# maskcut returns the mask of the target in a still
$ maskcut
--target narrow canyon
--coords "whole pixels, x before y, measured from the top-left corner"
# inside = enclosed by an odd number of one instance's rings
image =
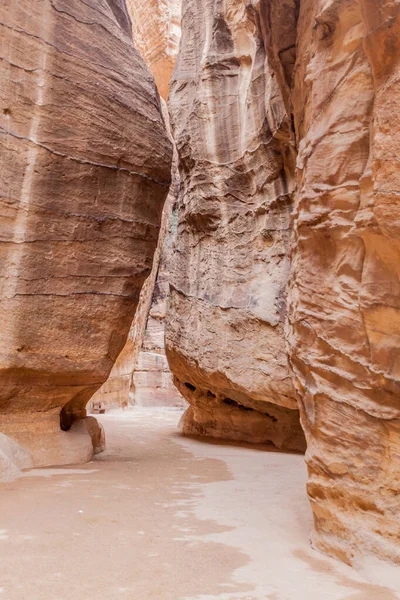
[[[1,0],[0,5],[0,317],[0,545],[6,558],[0,572],[0,600],[92,599],[171,600],[400,600],[400,0]],[[76,578],[69,593],[62,587],[67,572]]]

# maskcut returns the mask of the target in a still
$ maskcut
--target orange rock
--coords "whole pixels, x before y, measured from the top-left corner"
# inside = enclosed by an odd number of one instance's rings
[[[181,0],[127,0],[127,6],[132,19],[134,41],[154,77],[161,96],[167,101],[169,89],[169,82],[174,68],[180,40]]]
[[[86,402],[106,379],[126,339],[143,282],[150,272],[157,241],[163,204],[169,188],[172,150],[161,114],[160,102],[153,80],[132,42],[130,21],[123,0],[95,1],[65,0],[17,2],[6,0],[0,6],[0,23],[4,57],[0,64],[1,92],[0,128],[1,282],[0,416],[3,423],[8,414],[26,416],[26,420],[57,417],[63,410],[63,427],[67,429],[76,418],[84,415]]]

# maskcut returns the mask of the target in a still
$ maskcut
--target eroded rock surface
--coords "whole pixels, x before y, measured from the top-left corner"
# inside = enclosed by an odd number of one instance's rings
[[[175,227],[176,216],[173,206],[176,199],[175,194],[171,192],[166,202],[165,211],[168,218],[165,235],[162,244],[160,261],[151,299],[151,303],[139,353],[133,375],[133,396],[135,405],[143,407],[167,406],[182,407],[187,407],[187,404],[173,382],[165,351],[165,322],[169,292],[169,283],[170,277],[169,268],[172,252],[171,247],[172,231]]]
[[[68,434],[60,431],[59,414],[62,409],[62,427],[67,430],[76,418],[84,415],[87,401],[106,379],[126,339],[143,282],[150,272],[160,224],[162,207],[169,188],[172,147],[167,135],[154,82],[132,42],[130,22],[124,0],[38,0],[17,2],[5,0],[0,7],[2,49],[0,99],[1,275],[0,416],[2,432],[12,428],[17,438],[30,430],[25,443],[35,451],[44,428],[56,444]]]
[[[180,186],[177,165],[177,155],[170,129],[168,110],[166,103],[162,100],[162,108],[167,130],[174,148],[170,190],[164,205],[160,230],[151,273],[142,287],[137,308],[125,346],[119,355],[106,382],[94,395],[88,407],[91,412],[98,413],[114,408],[124,408],[137,404],[143,406],[167,405],[174,406],[183,405],[184,401],[174,385],[165,354],[164,335],[164,326],[169,289],[169,267],[172,250],[171,246],[176,226],[175,205]]]
[[[166,100],[168,97],[169,83],[174,67],[179,45],[181,30],[181,6],[182,0],[127,0],[128,9],[132,17],[133,31],[133,37],[136,45],[154,76],[157,86],[162,97]]]
[[[289,345],[308,445],[307,458],[309,470],[308,490],[314,513],[316,529],[314,544],[319,548],[348,562],[358,564],[365,552],[400,563],[400,526],[398,517],[400,508],[400,285],[399,204],[400,90],[400,6],[393,2],[325,2],[302,0],[299,19],[296,73],[293,94],[294,113],[298,140],[298,188],[294,214],[293,279],[289,298],[290,312]]]
[[[173,208],[179,183],[177,179],[177,168],[176,163],[171,170],[175,180],[170,189],[170,193],[165,203],[157,250],[154,257],[152,271],[142,288],[136,313],[125,345],[118,357],[107,380],[93,397],[88,407],[90,411],[97,412],[132,405],[137,401],[141,404],[173,404],[180,403],[180,395],[174,386],[165,356],[164,343],[164,328],[165,304],[169,292],[166,276],[169,245],[167,241]],[[153,0],[149,3],[141,0],[127,0],[127,7],[132,19],[132,32],[134,43],[141,53],[147,65],[153,74],[159,92],[163,98],[162,105],[164,118],[170,134],[168,109],[165,101],[168,96],[169,83],[177,56],[180,37],[180,24],[181,0]],[[161,315],[156,297],[155,288],[161,291],[162,300]],[[150,316],[151,309],[157,315],[155,319]]]
[[[290,120],[266,53],[258,10],[249,2],[206,0],[187,0],[183,7],[183,34],[180,53],[171,86],[170,109],[175,138],[180,159],[181,191],[170,304],[166,333],[167,355],[179,389],[192,405],[183,422],[183,431],[252,442],[255,430],[259,441],[272,441],[280,447],[301,450],[305,447],[285,348],[284,327],[286,308],[286,287],[289,271],[290,217],[294,184],[294,155]],[[277,105],[266,114],[265,103],[274,91]],[[289,4],[285,20],[292,24],[295,8]]]
[[[31,453],[25,448],[16,442],[13,438],[1,433],[0,434],[0,483],[4,483],[12,481],[21,476],[24,469],[32,468],[33,464]]]
[[[219,0],[185,1],[182,44],[170,100],[182,180],[175,266],[167,333],[167,351],[177,385],[191,404],[182,423],[183,432],[263,442],[260,414],[269,419],[264,438],[282,447],[294,447],[279,436],[292,431],[298,441],[297,418],[288,427],[286,415],[295,415],[296,391],[308,444],[309,492],[315,519],[314,545],[326,552],[358,566],[366,555],[400,563],[399,497],[400,487],[400,362],[399,205],[400,5],[396,2],[302,0],[295,2]],[[292,263],[289,287],[289,257]]]

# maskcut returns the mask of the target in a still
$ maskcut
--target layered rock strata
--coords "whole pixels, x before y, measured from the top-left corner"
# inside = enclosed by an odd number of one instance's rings
[[[172,383],[172,378],[165,355],[164,344],[164,323],[169,287],[168,283],[167,258],[169,254],[169,243],[172,211],[176,196],[176,185],[173,184],[164,206],[158,244],[154,257],[152,270],[141,291],[136,313],[124,347],[118,357],[107,380],[93,396],[88,406],[89,411],[95,414],[115,408],[125,408],[138,404],[142,406],[169,405],[179,405],[180,394]]]
[[[282,447],[294,447],[279,437],[283,415],[295,415],[295,386],[308,446],[309,494],[315,518],[314,544],[323,551],[359,566],[367,555],[400,564],[399,493],[400,406],[399,299],[399,180],[398,173],[399,117],[400,5],[395,2],[301,0],[298,6],[294,2],[186,1],[184,5],[182,47],[172,86],[171,107],[182,180],[175,267],[167,333],[167,351],[177,385],[192,405],[183,420],[183,432],[257,441],[270,440]],[[258,422],[263,413],[271,420],[264,436]],[[284,430],[297,432],[292,423]],[[289,287],[289,254],[292,263]]]
[[[165,209],[168,213],[168,232],[163,241],[160,262],[151,300],[151,304],[140,349],[133,373],[133,398],[136,406],[147,407],[163,406],[176,407],[186,407],[187,404],[173,382],[165,351],[165,338],[164,334],[166,313],[169,294],[169,281],[170,277],[169,266],[172,252],[171,243],[173,236],[174,222],[176,217],[173,206],[167,200]],[[176,198],[171,195],[169,199],[174,202]]]
[[[181,6],[182,0],[127,0],[127,5],[132,19],[133,29],[133,37],[136,45],[154,76],[160,95],[167,101],[170,80],[174,67],[179,45],[181,30]]]
[[[169,187],[172,152],[153,79],[133,45],[131,27],[124,0],[58,0],[4,1],[0,8],[2,49],[0,99],[0,158],[1,249],[0,313],[2,322],[0,356],[0,430],[21,440],[34,454],[44,434],[49,445],[59,446],[69,433],[60,432],[60,412],[62,429],[68,429],[77,417],[85,415],[85,404],[107,377],[126,340],[143,282],[150,272],[158,235],[162,209]],[[44,458],[40,463],[72,462],[68,451],[62,459]]]
[[[137,311],[126,342],[107,380],[93,397],[88,407],[94,413],[106,411],[110,409],[130,406],[138,402],[146,405],[155,403],[176,404],[180,396],[171,382],[171,377],[164,350],[164,321],[166,297],[169,291],[166,279],[162,273],[166,273],[168,258],[169,244],[165,241],[169,235],[170,220],[179,184],[176,178],[177,169],[176,164],[172,170],[175,179],[164,207],[163,220],[151,274],[144,284],[140,297]],[[180,22],[181,0],[153,0],[150,4],[141,0],[127,0],[127,7],[132,19],[132,33],[134,42],[152,73],[161,96],[166,100],[168,96],[169,83],[177,56],[180,37]],[[162,289],[162,314],[157,306],[160,294],[153,291]],[[165,101],[162,102],[164,118],[169,123],[168,110]],[[156,320],[149,316],[151,308],[156,315]],[[161,272],[160,267],[161,261],[163,266]]]
[[[258,8],[248,2],[209,0],[188,0],[183,4],[181,49],[171,85],[170,112],[180,160],[181,191],[170,306],[166,330],[167,356],[179,390],[191,404],[182,422],[183,431],[244,441],[272,442],[281,449],[304,450],[305,446],[285,347],[284,328],[286,309],[286,286],[289,274],[290,217],[294,185],[294,146],[289,115],[275,78],[272,61],[266,53]],[[295,6],[288,3],[285,20],[289,29],[295,19]],[[293,52],[288,52],[288,69],[293,66]]]
[[[315,518],[314,544],[322,550],[350,563],[359,564],[365,553],[400,563],[400,462],[400,242],[399,164],[400,132],[400,6],[394,2],[325,2],[301,0],[298,30],[297,62],[293,90],[294,113],[298,143],[298,186],[294,214],[295,235],[293,249],[292,283],[289,296],[290,318],[288,336],[292,365],[299,394],[303,425],[307,436],[308,490]]]
[[[177,164],[178,159],[170,129],[168,110],[166,104],[162,99],[162,108],[167,130],[174,148],[171,172],[172,178],[169,193],[164,205],[158,243],[154,256],[152,270],[141,291],[137,309],[125,346],[119,355],[106,382],[93,396],[88,406],[91,413],[105,412],[114,408],[124,408],[138,404],[142,406],[175,406],[182,405],[182,398],[174,385],[165,354],[164,341],[164,323],[169,292],[169,268],[172,240],[175,234],[175,206],[180,186]]]

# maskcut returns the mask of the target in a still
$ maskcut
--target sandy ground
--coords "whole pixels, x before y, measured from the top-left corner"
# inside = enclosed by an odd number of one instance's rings
[[[109,449],[86,466],[31,471],[14,483],[0,485],[0,600],[302,600],[400,600],[394,589],[370,583],[353,570],[312,550],[307,542],[312,517],[305,495],[306,471],[302,457],[252,448],[209,443],[180,437],[175,430],[181,411],[155,409],[127,412],[103,417]]]

